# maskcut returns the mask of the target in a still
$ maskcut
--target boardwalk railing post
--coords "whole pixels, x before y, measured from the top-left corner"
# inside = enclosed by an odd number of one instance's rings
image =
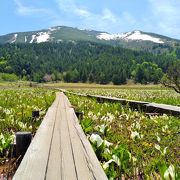
[[[83,113],[79,111],[75,111],[75,113],[80,122],[83,120]]]
[[[35,134],[36,128],[36,124],[35,126],[37,118],[39,118],[40,114],[39,110],[33,110],[32,113],[32,119],[31,123],[32,129],[32,133]]]
[[[20,162],[23,158],[23,157],[25,154],[31,142],[32,136],[31,132],[17,132],[16,135],[16,157],[19,158],[20,156]]]
[[[32,118],[38,118],[40,115],[39,110],[36,110],[32,111]]]

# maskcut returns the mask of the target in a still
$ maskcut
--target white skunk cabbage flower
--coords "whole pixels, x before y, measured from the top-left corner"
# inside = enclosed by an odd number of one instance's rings
[[[162,155],[165,155],[166,153],[167,147],[164,148],[162,152],[161,149],[160,145],[156,144],[155,143],[155,148],[160,151]]]
[[[112,157],[115,163],[119,166],[120,166],[121,162],[120,164],[120,160],[118,156],[114,155]]]
[[[155,148],[160,151],[161,148],[160,145],[156,144],[155,143]]]
[[[157,141],[160,142],[161,140],[161,139],[158,134],[159,133],[156,133]]]
[[[140,138],[140,136],[138,132],[136,131],[132,132],[134,131],[131,132],[131,137],[133,140],[137,137]]]
[[[164,178],[168,180],[169,179],[169,175],[170,175],[172,180],[175,180],[175,169],[173,165],[171,164],[165,172],[164,174]]]
[[[103,142],[102,138],[97,134],[92,134],[89,139],[91,139],[89,140],[93,143],[97,143],[97,147],[101,146],[101,145]]]
[[[111,154],[111,151],[107,148],[105,148],[104,151],[105,154]]]
[[[104,140],[104,143],[106,147],[108,147],[112,145],[112,143],[111,143],[106,140]]]
[[[103,164],[103,168],[105,171],[108,167],[109,169],[109,164],[110,164],[115,161],[112,159],[109,160],[109,161]]]

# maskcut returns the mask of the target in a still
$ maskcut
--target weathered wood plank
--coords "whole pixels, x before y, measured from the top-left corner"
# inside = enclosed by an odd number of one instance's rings
[[[61,95],[61,100],[62,102],[60,107],[59,108],[61,112],[62,120],[61,118],[60,129],[61,147],[62,160],[61,163],[62,170],[61,173],[62,179],[68,179],[66,180],[73,179],[71,180],[77,179],[77,174],[75,165],[74,160],[73,152],[72,151],[72,147],[71,143],[69,130],[67,120],[67,115],[65,110],[66,106],[65,108],[64,96],[62,92]]]
[[[147,110],[151,112],[163,113],[167,114],[176,115],[180,115],[180,107],[176,106],[169,105],[163,104],[152,103],[148,103],[147,105],[146,103]]]
[[[72,122],[75,128],[76,132],[81,142],[83,149],[83,150],[86,160],[88,168],[89,168],[93,175],[93,179],[103,180],[107,180],[107,177],[104,171],[101,166],[99,161],[96,156],[94,151],[91,145],[83,131],[80,125],[76,115],[74,111],[75,110],[71,110],[73,117],[69,119],[73,121]],[[70,107],[72,107],[67,97],[65,96],[67,103]]]
[[[139,109],[145,112],[149,112],[151,113],[155,112],[163,114],[163,113],[172,115],[176,116],[180,116],[180,107],[176,106],[163,104],[153,103],[141,101],[131,100],[118,98],[114,97],[110,97],[97,95],[88,95],[77,93],[73,93],[69,91],[64,91],[64,92],[80,96],[86,96],[88,97],[97,99],[99,102],[103,102],[107,101],[112,102],[118,102],[122,104],[123,105],[129,105],[129,107],[134,109]]]
[[[59,101],[57,97],[55,101],[53,104],[49,109],[36,134],[22,161],[13,178],[13,180],[22,180],[27,179],[25,180],[30,180],[34,179],[43,180],[45,176],[47,163],[49,154],[49,150],[50,148],[52,135],[54,126],[55,118],[54,114],[56,113],[57,107]]]
[[[106,180],[107,179],[107,175],[106,177],[105,173],[102,168],[99,161],[96,156],[93,149],[92,148],[92,147],[84,133],[80,125],[79,124],[78,120],[74,112],[74,119],[73,119],[75,124],[76,130],[81,141],[81,142],[83,145],[86,157],[88,164],[88,165],[91,169],[92,173],[93,171],[93,176],[95,177],[94,179],[102,180]]]
[[[56,119],[55,124],[54,131],[52,139],[52,142],[49,155],[49,159],[47,167],[46,177],[45,179],[49,180],[53,179],[54,180],[60,180],[63,178],[61,177],[62,171],[61,163],[62,159],[61,146],[60,129],[60,123],[62,120],[61,111],[57,109],[56,115]],[[61,98],[59,104],[61,103],[62,103]],[[58,107],[58,109],[59,109],[60,104]]]
[[[73,124],[73,115],[74,110],[69,108],[67,108],[67,112],[68,118],[67,118],[70,131],[70,136],[72,147],[74,159],[77,173],[77,178],[78,180],[82,180],[86,179],[87,180],[91,180],[93,179],[93,175],[90,168],[88,167],[88,163],[84,153],[83,146],[81,142]]]
[[[33,140],[24,157],[24,158],[13,179],[18,180],[31,180],[35,179],[42,180],[40,179],[55,180],[92,180],[96,179],[101,180],[106,180],[107,178],[95,154],[80,125],[73,109],[67,97],[62,93],[58,93],[55,101],[48,111]]]

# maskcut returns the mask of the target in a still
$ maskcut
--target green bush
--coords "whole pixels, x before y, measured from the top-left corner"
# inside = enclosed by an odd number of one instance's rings
[[[18,80],[18,76],[17,76],[14,74],[4,73],[0,73],[0,81],[11,81],[9,82],[17,81]]]

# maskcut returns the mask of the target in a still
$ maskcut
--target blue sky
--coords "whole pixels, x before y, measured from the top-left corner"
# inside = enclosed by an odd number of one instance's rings
[[[1,24],[0,29],[0,35],[6,34],[12,32],[18,32],[44,29],[53,26],[62,25],[76,27],[84,29],[91,29],[105,31],[112,33],[132,31],[133,30],[141,30],[147,32],[153,32],[175,38],[180,39],[180,0],[95,0],[32,0],[5,0],[1,1],[0,16],[0,20]]]

